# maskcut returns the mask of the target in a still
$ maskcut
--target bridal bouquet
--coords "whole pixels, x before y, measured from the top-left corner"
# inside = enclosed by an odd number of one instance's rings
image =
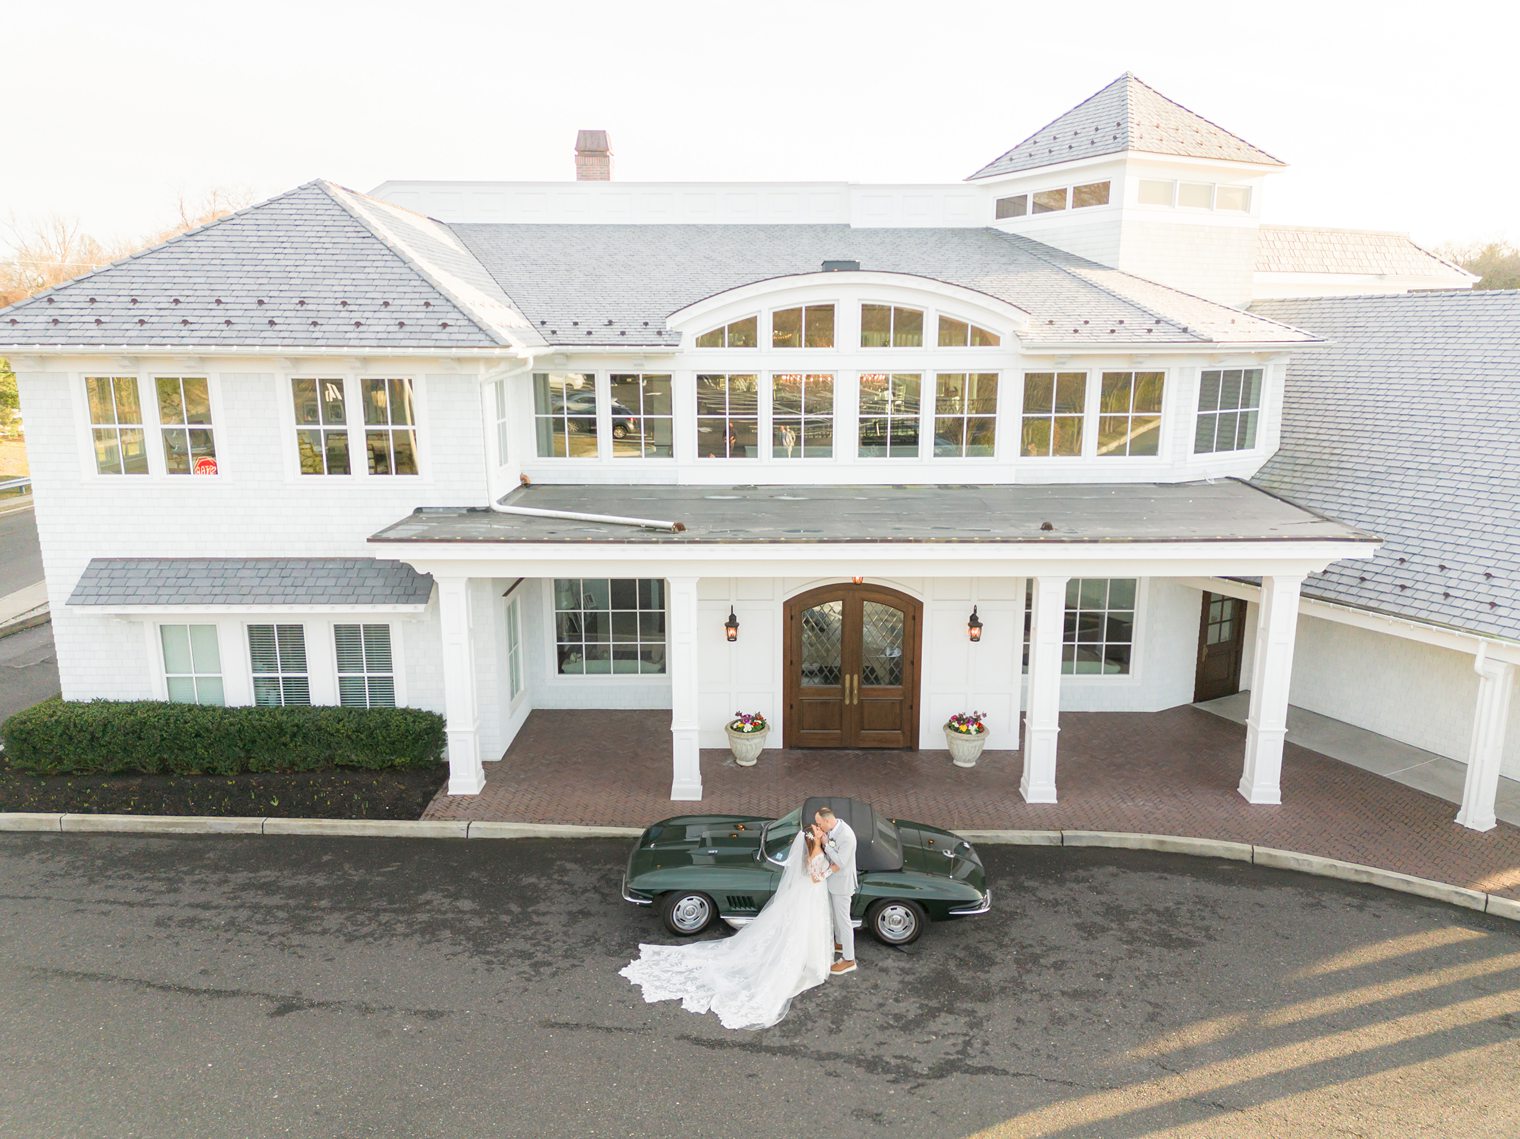
[[[727,726],[730,731],[741,734],[752,734],[766,731],[769,725],[762,713],[756,712],[752,713],[736,712],[735,717]]]
[[[976,735],[985,733],[987,729],[983,721],[984,713],[974,711],[969,713],[956,713],[951,715],[945,725],[946,730],[964,735]]]

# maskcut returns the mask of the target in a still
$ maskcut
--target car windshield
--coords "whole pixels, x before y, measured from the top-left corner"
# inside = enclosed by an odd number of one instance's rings
[[[763,846],[766,857],[775,863],[784,863],[787,853],[798,832],[801,807],[782,817],[765,825],[763,836]]]

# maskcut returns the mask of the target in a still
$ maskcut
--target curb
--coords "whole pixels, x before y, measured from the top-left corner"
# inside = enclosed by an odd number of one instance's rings
[[[50,621],[50,609],[46,603],[39,610],[20,615],[0,624],[0,638],[45,624]]]
[[[262,817],[226,817],[0,812],[0,832],[187,834],[255,834],[342,837],[375,837],[514,840],[519,839],[637,838],[643,831],[638,827],[453,820],[356,820]],[[1520,901],[1450,884],[1365,865],[1254,844],[1183,836],[1076,830],[967,830],[958,832],[969,841],[991,845],[1059,846],[1140,850],[1247,862],[1255,865],[1376,886],[1520,922]]]

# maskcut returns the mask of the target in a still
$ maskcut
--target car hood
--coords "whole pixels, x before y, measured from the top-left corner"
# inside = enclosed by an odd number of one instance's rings
[[[966,881],[980,891],[985,890],[985,872],[979,856],[971,844],[953,832],[912,821],[897,820],[896,825],[902,843],[904,870]]]

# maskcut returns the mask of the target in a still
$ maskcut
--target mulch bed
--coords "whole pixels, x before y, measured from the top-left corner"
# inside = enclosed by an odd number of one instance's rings
[[[317,772],[253,773],[232,776],[112,775],[35,776],[14,771],[0,758],[0,812],[110,813],[163,815],[317,817],[377,820],[417,820],[447,779],[447,764],[426,768],[400,768],[376,771],[344,768]]]

